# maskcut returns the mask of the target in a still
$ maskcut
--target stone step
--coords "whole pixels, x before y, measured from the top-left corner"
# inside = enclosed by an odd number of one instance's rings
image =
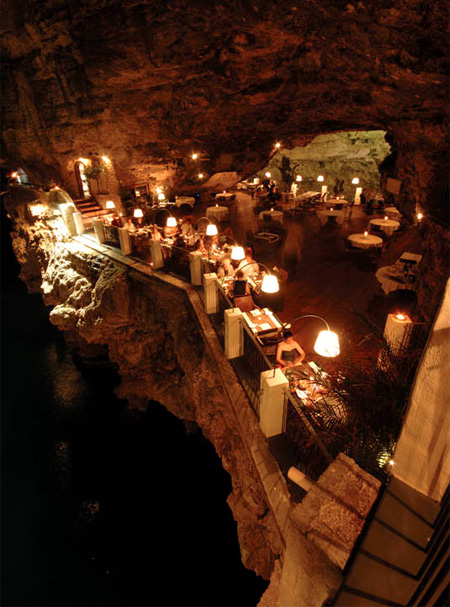
[[[345,588],[340,594],[338,600],[333,604],[337,607],[375,607],[382,606],[391,605],[391,603],[379,602],[370,597],[370,598],[364,596],[355,589]]]
[[[374,520],[386,525],[393,531],[415,543],[419,547],[425,549],[433,533],[433,529],[431,525],[427,523],[419,516],[392,495],[387,491],[383,496]]]
[[[403,482],[393,476],[390,482],[388,492],[402,502],[413,511],[427,523],[433,525],[440,509],[440,505],[424,495],[414,490]]]

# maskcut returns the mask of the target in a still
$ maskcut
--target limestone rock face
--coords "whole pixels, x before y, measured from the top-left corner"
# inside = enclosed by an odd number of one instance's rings
[[[110,360],[117,365],[122,381],[116,389],[118,396],[127,400],[130,407],[145,410],[152,399],[158,401],[179,418],[197,422],[206,438],[212,442],[225,468],[231,475],[233,488],[228,501],[238,526],[238,533],[243,563],[266,579],[270,577],[276,558],[282,554],[280,536],[253,463],[242,440],[234,413],[215,371],[216,363],[206,344],[196,317],[183,290],[152,277],[142,277],[100,256],[66,237],[59,240],[55,235],[56,219],[31,226],[23,217],[21,206],[7,201],[8,210],[15,213],[13,241],[17,257],[22,264],[22,278],[31,284],[33,290],[41,292],[47,305],[52,306],[49,319],[69,336],[69,341],[83,353],[92,345],[97,353],[99,344],[107,346]]]
[[[5,0],[3,7],[3,135],[8,157],[61,178],[74,189],[73,164],[76,158],[90,153],[109,154],[122,185],[139,182],[138,178],[173,179],[180,184],[188,184],[199,168],[188,159],[194,149],[209,154],[201,172],[234,171],[245,177],[266,164],[278,139],[288,148],[307,143],[317,134],[348,130],[386,129],[394,141],[393,174],[404,182],[398,204],[410,205],[412,199],[426,208],[432,198],[442,192],[448,166],[447,125],[447,3],[435,0],[424,3],[416,0],[354,2],[261,0],[213,2],[174,0],[167,3],[144,0],[43,1]]]

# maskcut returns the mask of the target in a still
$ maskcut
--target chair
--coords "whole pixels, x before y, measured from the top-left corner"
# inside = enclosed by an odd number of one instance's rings
[[[233,302],[234,306],[235,307],[239,308],[242,312],[251,312],[255,307],[252,296],[249,294],[250,295],[246,295],[238,297],[233,298]]]

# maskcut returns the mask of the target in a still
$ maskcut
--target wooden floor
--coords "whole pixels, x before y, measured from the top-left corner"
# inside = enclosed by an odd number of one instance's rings
[[[291,320],[300,314],[316,314],[325,318],[333,329],[342,334],[349,331],[363,339],[367,333],[365,325],[353,314],[370,314],[379,326],[383,328],[388,312],[410,305],[411,293],[407,293],[406,301],[402,301],[403,292],[398,291],[386,297],[374,275],[378,267],[393,264],[404,251],[420,252],[420,242],[416,229],[412,228],[401,234],[394,234],[380,258],[373,262],[366,255],[347,253],[345,249],[345,239],[348,234],[364,232],[371,217],[382,216],[381,212],[368,217],[361,207],[354,207],[351,218],[340,226],[332,227],[321,227],[315,212],[306,212],[289,217],[285,214],[283,226],[285,231],[284,242],[276,254],[255,256],[257,260],[270,266],[287,266],[289,277],[284,289],[285,298],[283,311],[277,314],[284,322]],[[239,242],[244,242],[248,231],[257,231],[258,219],[254,212],[255,201],[246,193],[238,192],[235,200],[229,204],[229,223],[223,223],[221,227],[230,226]],[[293,333],[308,353],[312,352],[317,331],[324,325],[318,320],[306,319],[295,322]],[[215,204],[211,201],[195,206],[194,219],[204,215],[206,207]]]

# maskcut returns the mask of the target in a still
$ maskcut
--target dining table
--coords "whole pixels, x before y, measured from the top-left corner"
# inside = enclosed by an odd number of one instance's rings
[[[345,210],[350,203],[350,202],[344,199],[337,199],[333,198],[325,201],[325,205],[327,209],[341,210]]]
[[[375,226],[382,230],[386,235],[391,236],[400,226],[400,222],[392,219],[376,218],[369,221],[370,226]]]
[[[229,211],[228,207],[219,205],[215,204],[217,205],[207,207],[206,212],[206,216],[215,220],[219,222],[228,219]]]
[[[347,239],[352,246],[354,247],[363,249],[378,248],[383,246],[383,242],[382,238],[374,235],[368,234],[355,233],[348,236]]]
[[[394,206],[389,206],[384,209],[384,213],[388,216],[389,219],[397,220],[401,218],[401,214],[399,210]]]
[[[282,327],[282,325],[271,309],[267,308],[255,309],[250,312],[244,312],[243,317],[249,328],[255,336],[259,336],[278,333]]]
[[[216,194],[215,197],[216,200],[220,200],[228,202],[234,199],[235,198],[235,194],[230,192],[220,192]]]
[[[340,210],[322,210],[317,213],[321,226],[323,226],[327,223],[335,223],[342,224],[344,220],[345,216],[344,211]]]
[[[178,209],[179,208],[183,205],[187,205],[193,208],[195,203],[195,198],[190,196],[176,196],[175,199],[175,207],[176,205]]]
[[[258,218],[261,222],[274,222],[283,223],[284,217],[284,212],[273,209],[269,210],[264,210],[259,213]]]

